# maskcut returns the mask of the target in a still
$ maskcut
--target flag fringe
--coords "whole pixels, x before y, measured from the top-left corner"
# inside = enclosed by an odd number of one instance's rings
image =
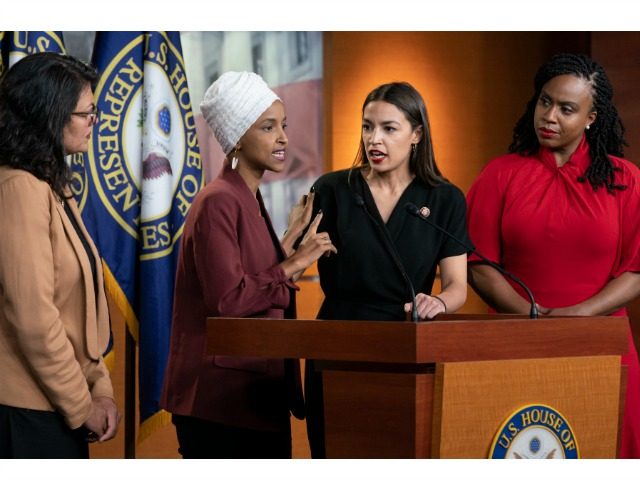
[[[171,414],[164,410],[160,410],[154,414],[143,422],[140,425],[137,441],[138,446],[139,445],[156,431],[162,427],[171,424]]]
[[[139,337],[139,325],[138,320],[126,296],[106,262],[102,261],[105,283],[105,288],[122,314],[124,318],[129,331],[137,344]]]
[[[135,314],[126,296],[105,261],[103,260],[103,266],[105,281],[105,288],[124,317],[127,327],[137,344],[138,343],[139,325]],[[164,410],[160,410],[144,421],[140,423],[138,435],[136,442],[139,445],[156,431],[165,426],[171,424],[171,414]],[[104,359],[111,373],[115,364],[115,357],[113,349]]]
[[[113,375],[115,371],[116,357],[114,348],[112,348],[103,358],[105,364],[111,376],[112,375]]]

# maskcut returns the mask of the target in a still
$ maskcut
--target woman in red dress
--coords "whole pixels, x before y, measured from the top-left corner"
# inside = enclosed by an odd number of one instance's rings
[[[509,154],[495,159],[486,166],[468,193],[468,222],[471,239],[479,251],[523,280],[533,292],[541,314],[574,316],[589,315],[626,315],[625,306],[640,294],[640,172],[634,164],[621,158],[624,144],[624,128],[612,101],[613,89],[602,67],[585,55],[561,54],[553,57],[538,70],[534,82],[535,92],[515,128]],[[472,255],[469,259],[469,282],[479,295],[499,313],[528,313],[530,306],[525,294],[518,286]],[[640,458],[640,367],[630,331],[628,352],[621,361],[629,367],[620,457]]]

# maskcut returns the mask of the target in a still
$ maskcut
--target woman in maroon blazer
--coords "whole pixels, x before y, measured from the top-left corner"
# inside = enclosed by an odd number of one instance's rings
[[[286,118],[283,104],[258,75],[246,72],[227,72],[210,86],[201,105],[201,110],[227,156],[221,173],[199,193],[186,219],[177,273],[170,351],[161,405],[172,413],[182,456],[186,458],[291,458],[290,410],[301,418],[302,402],[297,361],[278,359],[246,358],[206,355],[206,318],[210,316],[291,318],[295,316],[295,285],[291,282],[319,257],[337,251],[326,233],[315,233],[322,214],[315,218],[297,250],[293,250],[293,245],[309,222],[312,199],[306,201],[306,208],[299,208],[281,245],[274,231],[259,190],[259,185],[265,171],[281,172],[286,160]]]

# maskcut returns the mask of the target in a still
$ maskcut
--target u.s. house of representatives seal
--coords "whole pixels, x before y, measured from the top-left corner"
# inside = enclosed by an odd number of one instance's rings
[[[556,410],[546,405],[537,404],[523,407],[517,410],[506,419],[498,431],[495,437],[489,453],[489,458],[496,459],[575,459],[579,458],[578,444],[570,424],[563,415]]]
[[[140,241],[140,260],[148,260],[169,254],[179,234],[188,209],[200,187],[201,179],[201,161],[197,143],[195,121],[191,108],[183,60],[177,49],[165,35],[157,34],[138,37],[123,48],[106,67],[96,90],[97,102],[101,112],[100,124],[95,129],[89,156],[90,172],[102,204],[121,228]],[[75,173],[73,185],[82,209],[86,194],[82,187],[86,182],[86,176]],[[144,54],[144,66],[140,61]]]

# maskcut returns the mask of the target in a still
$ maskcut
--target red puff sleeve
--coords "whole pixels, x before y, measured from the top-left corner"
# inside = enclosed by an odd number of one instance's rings
[[[467,194],[467,216],[468,230],[471,241],[478,251],[496,263],[500,263],[502,255],[501,242],[501,227],[504,204],[504,188],[501,184],[500,159],[496,159],[488,164],[482,171]],[[482,260],[476,255],[472,254],[468,258],[468,262],[477,262]]]
[[[640,170],[633,163],[618,159],[613,159],[615,164],[623,170],[622,184],[627,186],[626,190],[616,193],[620,198],[619,220],[620,234],[617,253],[612,275],[615,278],[626,272],[640,272]]]

